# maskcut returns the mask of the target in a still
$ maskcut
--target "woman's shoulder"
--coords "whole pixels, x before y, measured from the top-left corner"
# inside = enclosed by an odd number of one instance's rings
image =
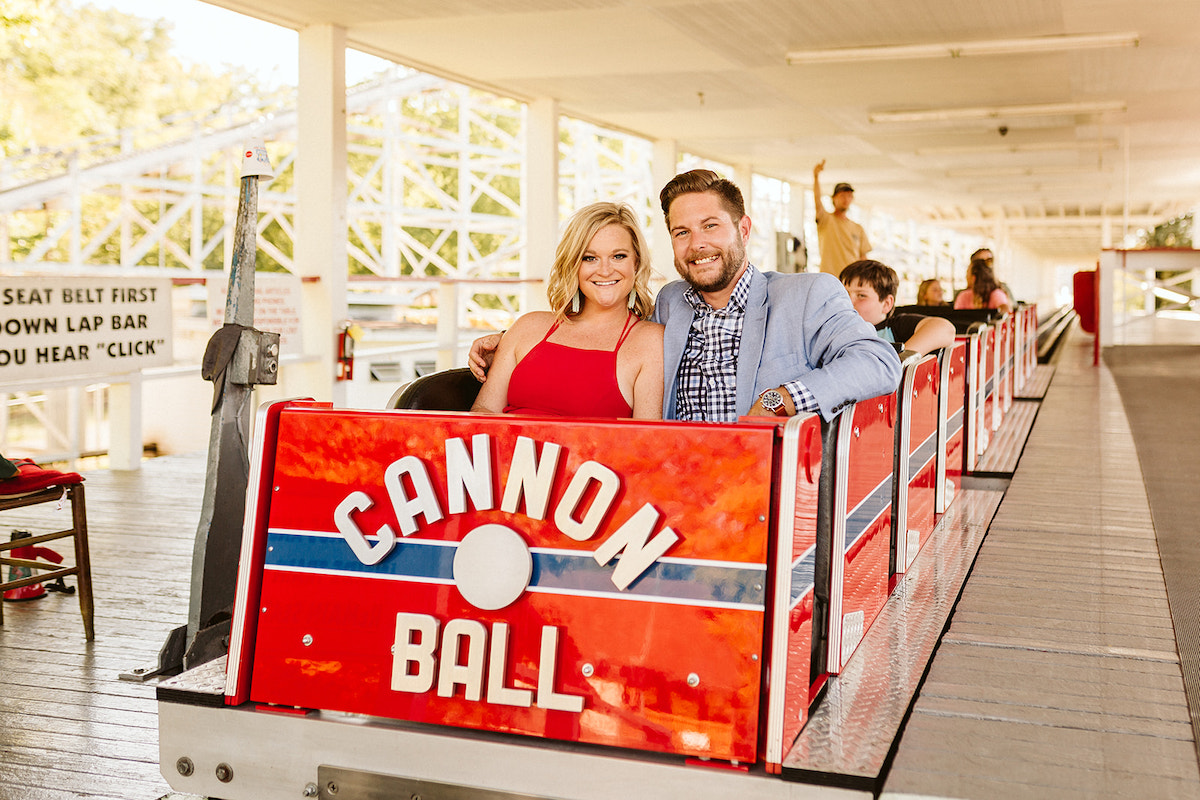
[[[555,316],[553,312],[547,311],[532,311],[522,315],[512,324],[507,333],[522,335],[544,335],[555,322]]]
[[[661,358],[665,327],[661,324],[647,320],[639,321],[631,330],[622,349],[628,349],[642,357],[648,356]]]
[[[648,340],[661,343],[664,334],[665,328],[663,324],[649,320],[642,320],[635,325],[630,333],[630,340]]]

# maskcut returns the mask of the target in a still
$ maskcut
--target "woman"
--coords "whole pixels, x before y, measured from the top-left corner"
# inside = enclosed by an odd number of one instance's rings
[[[471,411],[487,413],[521,413],[562,416],[661,418],[663,390],[663,326],[648,321],[654,302],[648,286],[650,271],[647,248],[632,208],[602,201],[583,208],[571,218],[558,245],[546,291],[552,311],[531,312],[519,318],[500,340],[495,359]]]
[[[966,275],[967,289],[959,293],[955,300],[954,307],[958,309],[998,309],[1002,315],[1012,312],[1012,306],[1007,295],[1000,287],[988,262],[982,259],[974,259],[969,266]]]
[[[917,296],[916,304],[923,306],[941,306],[946,305],[944,290],[938,278],[923,280],[919,285]]]

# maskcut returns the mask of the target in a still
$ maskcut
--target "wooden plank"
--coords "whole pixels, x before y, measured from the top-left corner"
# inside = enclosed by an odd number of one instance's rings
[[[57,594],[24,603],[6,603],[0,642],[0,795],[5,800],[62,800],[84,798],[99,800],[156,800],[170,791],[158,768],[157,708],[154,685],[119,681],[118,673],[154,661],[169,631],[186,621],[192,547],[204,484],[204,453],[150,460],[137,472],[84,472],[88,494],[88,522],[96,612],[96,641],[85,643],[78,596]],[[0,518],[0,525],[17,529],[46,530],[60,526],[66,512],[47,505],[6,511]],[[69,564],[74,554],[65,552]]]

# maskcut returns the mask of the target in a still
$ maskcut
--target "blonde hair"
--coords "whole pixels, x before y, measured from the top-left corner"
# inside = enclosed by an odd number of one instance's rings
[[[917,305],[935,305],[929,301],[928,294],[934,284],[940,284],[939,278],[924,279],[919,285],[917,296]]]
[[[633,292],[635,299],[632,311],[641,319],[649,319],[654,307],[653,298],[649,288],[651,269],[648,248],[633,210],[628,205],[609,202],[597,202],[580,209],[568,221],[556,249],[555,259],[547,286],[547,296],[551,309],[560,321],[566,318],[574,297],[579,290],[579,270],[583,256],[597,232],[610,225],[619,225],[630,233],[636,262]]]

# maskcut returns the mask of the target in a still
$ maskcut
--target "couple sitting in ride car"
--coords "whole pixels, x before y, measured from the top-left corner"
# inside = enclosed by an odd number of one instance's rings
[[[553,311],[524,314],[502,338],[494,335],[477,340],[471,350],[471,368],[480,379],[495,355],[473,411],[728,422],[745,415],[789,415],[813,411],[828,421],[849,404],[896,390],[901,369],[896,353],[856,312],[845,289],[832,275],[764,273],[749,264],[746,247],[751,227],[739,188],[709,170],[694,170],[674,177],[660,193],[678,272],[683,279],[664,286],[654,305],[647,289],[650,270],[644,240],[629,207],[597,202],[573,216],[559,245],[547,292]]]

